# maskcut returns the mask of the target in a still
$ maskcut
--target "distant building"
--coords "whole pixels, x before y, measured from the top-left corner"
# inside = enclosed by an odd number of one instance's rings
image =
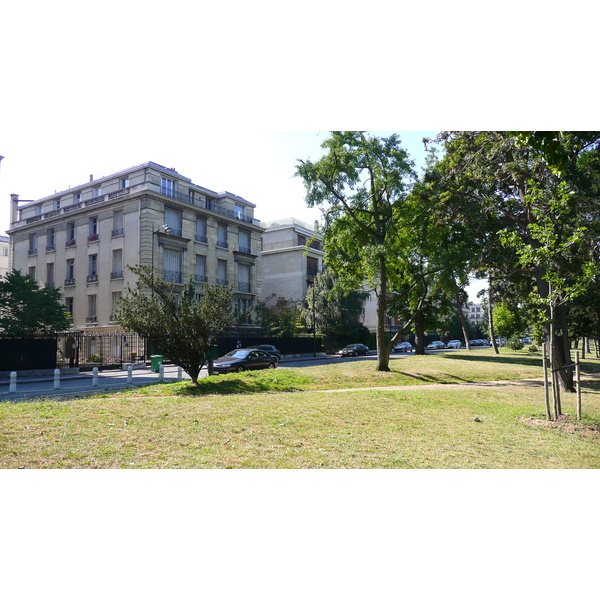
[[[20,206],[18,195],[11,195],[10,251],[12,266],[31,275],[43,285],[54,285],[61,289],[67,307],[72,316],[72,329],[87,332],[107,333],[119,330],[114,320],[115,310],[127,284],[133,284],[135,279],[127,265],[153,265],[160,277],[179,289],[193,276],[197,294],[202,294],[204,284],[224,285],[233,284],[237,291],[237,306],[243,312],[261,298],[260,275],[260,246],[263,229],[254,217],[255,204],[228,192],[217,193],[196,184],[176,171],[151,161],[96,180],[91,175],[88,183]]]
[[[462,309],[465,316],[469,322],[474,326],[482,325],[484,322],[484,316],[483,309],[481,304],[470,303],[465,305],[464,305]]]
[[[318,231],[317,223],[313,226],[296,218],[291,217],[283,219],[261,223],[265,228],[262,238],[261,263],[262,275],[262,300],[282,298],[296,302],[302,302],[315,276],[323,267],[323,255],[322,236]]]
[[[0,277],[1,279],[9,269],[9,237],[0,235]]]

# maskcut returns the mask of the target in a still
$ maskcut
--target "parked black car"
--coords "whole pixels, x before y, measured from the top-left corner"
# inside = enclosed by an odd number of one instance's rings
[[[348,345],[337,353],[343,357],[346,356],[353,356],[364,355],[364,356],[368,355],[369,351],[368,347],[366,345],[358,343],[359,344],[352,344]]]
[[[276,357],[278,361],[281,360],[281,354],[279,350],[275,346],[266,344],[261,344],[259,345],[248,346],[248,348],[257,349],[261,350],[267,353]]]
[[[269,368],[270,369],[276,368],[278,363],[277,359],[271,355],[257,349],[247,348],[231,350],[230,352],[214,361],[213,366],[213,372],[219,374],[249,370]]]

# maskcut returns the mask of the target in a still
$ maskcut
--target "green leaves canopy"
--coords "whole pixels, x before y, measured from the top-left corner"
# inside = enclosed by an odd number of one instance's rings
[[[195,384],[208,352],[214,344],[217,336],[227,328],[237,324],[239,318],[234,307],[235,292],[232,287],[214,286],[205,286],[200,299],[196,297],[195,284],[191,281],[182,288],[181,292],[176,292],[171,285],[158,277],[154,277],[150,268],[141,266],[129,267],[138,278],[135,288],[129,287],[119,304],[116,316],[117,321],[125,328],[136,332],[152,340],[168,358],[183,368]]]
[[[41,288],[35,279],[29,275],[25,275],[14,269],[5,275],[3,280],[0,280],[0,333],[12,336],[24,336],[42,333],[53,333],[66,330],[70,327],[69,315],[62,301],[62,296],[59,289],[51,286]]]

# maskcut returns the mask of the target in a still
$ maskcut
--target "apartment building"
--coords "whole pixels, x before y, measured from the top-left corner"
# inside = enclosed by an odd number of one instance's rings
[[[43,285],[54,285],[61,288],[75,330],[105,332],[118,331],[114,316],[119,299],[134,278],[127,265],[153,266],[157,273],[177,289],[193,276],[197,293],[202,294],[203,285],[235,285],[237,292],[237,305],[241,311],[253,306],[261,295],[260,243],[263,229],[254,217],[255,204],[228,192],[217,193],[196,184],[174,170],[149,161],[95,181],[92,175],[86,184],[19,206],[23,201],[16,195],[11,195],[11,221],[10,238],[12,266],[32,275]]]
[[[474,326],[482,325],[484,315],[482,305],[474,303],[470,303],[463,306],[463,312],[468,321]]]
[[[265,228],[262,238],[261,263],[262,275],[262,301],[280,297],[297,302],[302,302],[315,276],[322,268],[324,254],[322,244],[322,236],[318,231],[318,224],[312,225],[293,217],[262,223]]]
[[[0,280],[9,269],[9,237],[0,235]]]

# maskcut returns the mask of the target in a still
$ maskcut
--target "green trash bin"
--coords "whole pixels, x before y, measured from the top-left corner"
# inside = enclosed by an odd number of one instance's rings
[[[160,365],[162,364],[164,356],[162,355],[151,355],[151,371],[157,373],[160,371]]]

